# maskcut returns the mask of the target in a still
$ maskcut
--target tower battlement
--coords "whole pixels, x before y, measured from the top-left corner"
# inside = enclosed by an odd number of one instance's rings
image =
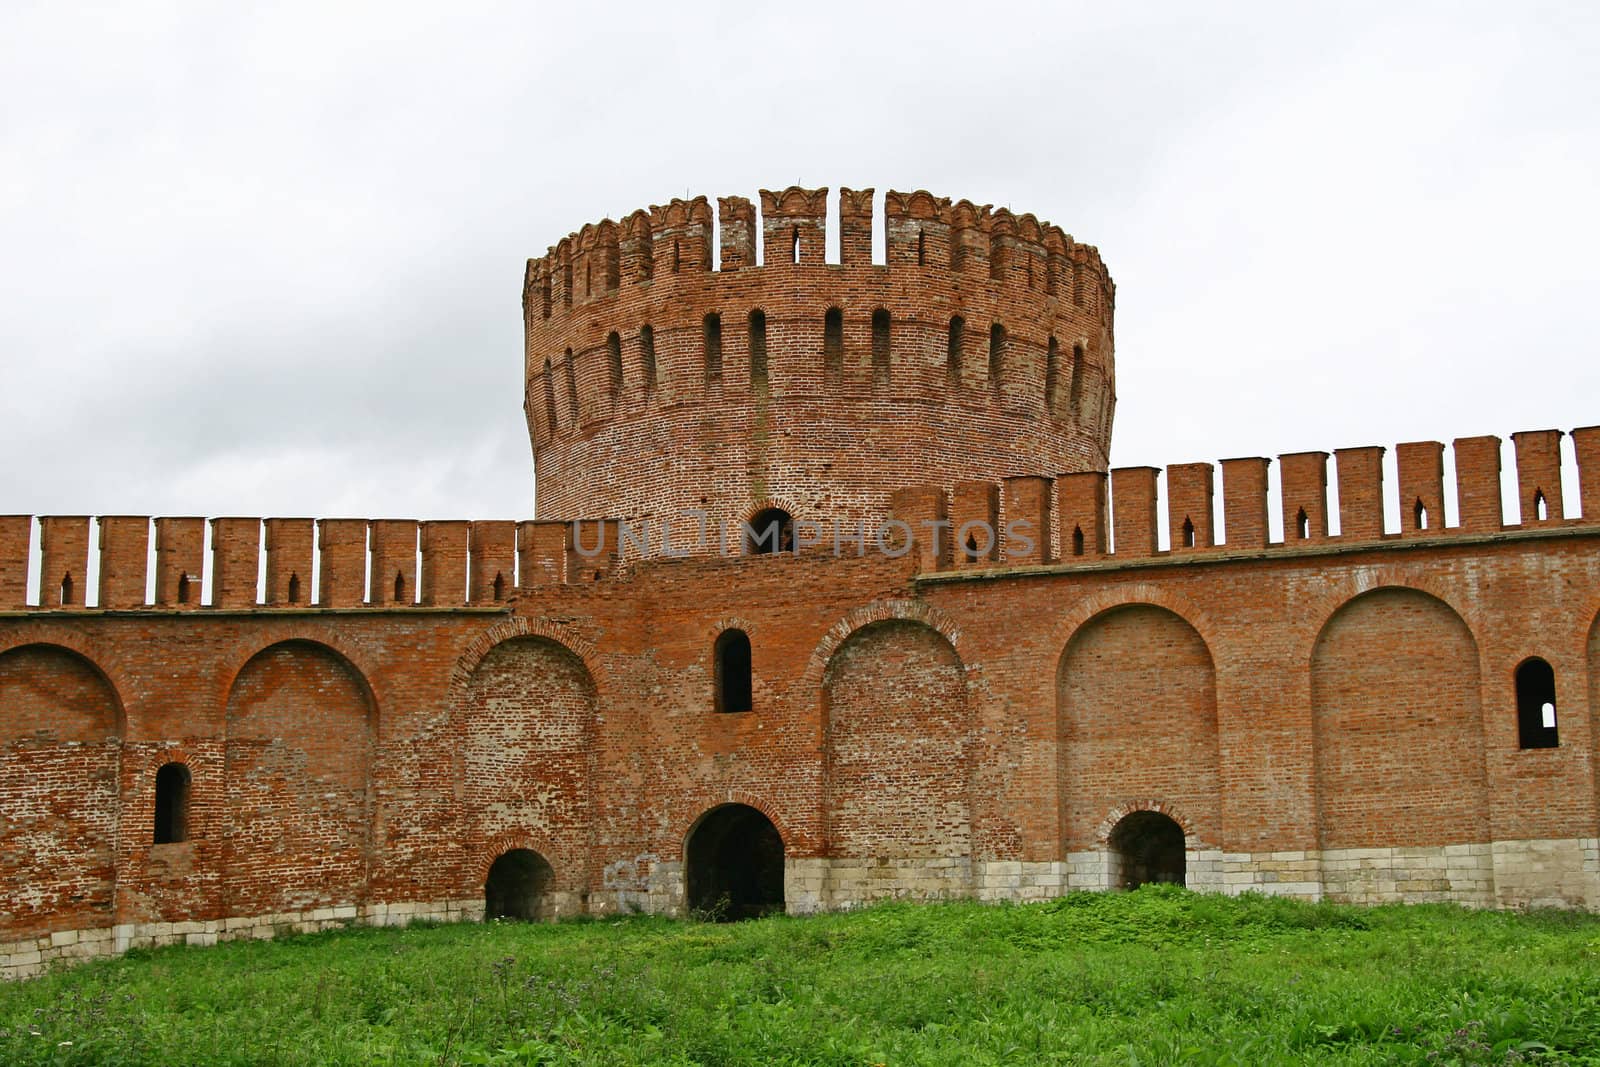
[[[1018,476],[1105,469],[1114,407],[1113,285],[1096,249],[1033,217],[918,192],[885,195],[885,264],[874,264],[873,190],[842,189],[839,198],[839,263],[828,263],[828,189],[761,190],[758,204],[740,196],[721,197],[715,219],[708,199],[680,200],[581,228],[529,263],[524,284],[526,411],[534,452],[539,516],[647,518],[690,508],[707,509],[714,521],[737,522],[773,505],[819,522],[882,515],[892,491],[944,474]]]

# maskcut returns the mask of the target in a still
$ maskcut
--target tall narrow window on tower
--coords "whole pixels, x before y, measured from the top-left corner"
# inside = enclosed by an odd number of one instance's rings
[[[888,383],[891,372],[891,315],[886,309],[880,308],[873,312],[871,323],[872,333],[872,357],[875,383]]]
[[[1550,664],[1542,658],[1532,657],[1518,665],[1515,676],[1518,721],[1519,747],[1523,749],[1554,748],[1559,746],[1554,672]]]
[[[824,325],[824,362],[825,378],[830,382],[836,382],[842,377],[843,354],[842,311],[835,306],[826,311]]]
[[[544,392],[545,418],[548,432],[553,438],[558,428],[553,366],[551,359],[547,356],[544,363]]]
[[[722,372],[722,343],[720,314],[713,312],[705,316],[703,323],[704,364],[705,380],[707,386],[721,382]]]
[[[607,354],[610,392],[613,400],[620,398],[623,385],[623,367],[620,335],[614,330],[607,337]]]
[[[950,319],[948,333],[947,356],[947,382],[953,387],[959,387],[962,382],[962,355],[964,328],[963,316],[957,315]]]
[[[749,337],[750,375],[752,383],[765,384],[768,376],[767,361],[766,318],[763,310],[755,309],[749,313]]]
[[[753,706],[752,665],[751,643],[743,630],[732,628],[721,633],[714,644],[714,708],[717,713],[738,713],[751,711]]]
[[[1048,337],[1045,374],[1045,405],[1046,411],[1053,414],[1057,412],[1058,398],[1059,351],[1058,340],[1053,336]]]
[[[575,428],[579,423],[579,402],[574,351],[568,347],[565,351],[565,374],[569,408],[570,424]]]
[[[657,372],[655,346],[652,326],[646,324],[641,329],[640,337],[644,379],[644,385],[647,390],[654,388],[657,383]]]
[[[1085,351],[1083,345],[1073,345],[1073,362],[1069,390],[1069,407],[1072,413],[1077,414],[1080,409],[1084,374]]]
[[[1004,327],[998,323],[991,325],[989,352],[989,381],[991,389],[997,394],[1001,392],[1003,382],[1005,351],[1007,339]]]

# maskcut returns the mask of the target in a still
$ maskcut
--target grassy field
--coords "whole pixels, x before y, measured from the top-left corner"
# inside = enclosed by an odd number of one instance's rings
[[[876,1064],[1221,1063],[1455,1064],[1600,1063],[1600,917],[1472,912],[1445,906],[1363,909],[1249,897],[1234,899],[1149,887],[1127,894],[1076,894],[1042,906],[892,905],[841,915],[714,926],[644,917],[547,925],[497,923],[349,931],[260,942],[140,952],[0,988],[0,1061],[11,1063]]]

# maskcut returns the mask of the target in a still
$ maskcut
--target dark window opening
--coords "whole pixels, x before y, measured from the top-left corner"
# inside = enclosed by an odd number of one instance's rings
[[[397,572],[394,581],[394,602],[402,604],[405,600],[405,583],[403,573]]]
[[[798,225],[792,229],[791,258],[791,262],[795,264],[800,263],[801,259],[800,253],[801,247],[800,231]]]
[[[1057,339],[1053,336],[1048,337],[1045,373],[1045,405],[1048,412],[1054,413],[1058,405],[1059,345]]]
[[[1072,412],[1076,413],[1080,410],[1083,385],[1083,374],[1085,353],[1082,345],[1073,345],[1073,365],[1069,389],[1069,405]]]
[[[1413,513],[1415,528],[1418,530],[1424,530],[1428,529],[1428,514],[1426,506],[1419,497],[1414,504]]]
[[[729,922],[784,912],[784,845],[780,834],[770,820],[754,807],[730,803],[710,811],[692,831],[685,848],[686,886],[687,902],[692,915],[707,921]]]
[[[1185,884],[1185,841],[1182,829],[1176,821],[1164,814],[1151,811],[1136,811],[1124,817],[1111,832],[1109,843],[1112,852],[1111,883],[1113,887],[1132,889],[1147,883]]]
[[[610,390],[613,398],[620,396],[623,384],[623,368],[620,335],[614,331],[607,336],[607,352]]]
[[[925,232],[919,228],[917,244],[917,261],[919,266],[925,265]]]
[[[1191,519],[1186,517],[1182,526],[1182,547],[1191,548],[1195,547],[1195,528]]]
[[[750,358],[750,373],[752,382],[761,383],[767,381],[767,357],[766,320],[764,311],[757,309],[750,312],[748,321]]]
[[[1298,538],[1304,540],[1309,538],[1309,516],[1303,507],[1298,512],[1296,519],[1295,526]]]
[[[714,312],[705,316],[703,323],[704,367],[705,383],[709,385],[720,382],[722,371],[722,348],[720,315]]]
[[[548,896],[555,875],[551,866],[539,853],[526,849],[513,849],[502,854],[491,865],[485,883],[485,919],[535,920],[546,917]]]
[[[503,573],[497,572],[493,582],[493,597],[496,602],[504,599],[505,583]]]
[[[744,551],[746,555],[789,553],[794,552],[794,533],[792,516],[783,509],[774,507],[761,510],[746,526]]]
[[[842,374],[843,352],[842,321],[842,312],[838,307],[827,309],[824,324],[824,367],[826,379],[836,381]]]
[[[964,328],[964,319],[958,315],[952,318],[949,324],[947,354],[947,372],[949,383],[953,386],[960,386],[962,379],[962,351]]]
[[[59,589],[60,601],[60,605],[71,605],[73,597],[74,584],[69,572],[62,577]]]
[[[300,583],[297,573],[291,573],[287,585],[287,597],[289,603],[299,603]]]
[[[891,357],[891,323],[890,312],[881,308],[874,311],[871,319],[872,341],[872,357],[875,381],[886,382],[890,379]]]
[[[656,358],[653,334],[653,329],[650,325],[646,325],[641,328],[641,347],[645,385],[647,389],[655,387],[657,380]]]
[[[190,595],[190,581],[187,573],[181,573],[179,576],[176,589],[176,600],[178,604],[188,604]]]
[[[980,555],[980,550],[974,533],[968,536],[965,546],[965,556],[967,560],[972,561],[979,559]]]
[[[190,769],[182,763],[172,762],[161,766],[157,772],[155,782],[155,804],[153,838],[153,844],[179,843],[188,839],[188,817],[191,777]]]
[[[592,295],[592,266],[586,261],[585,268],[585,292],[586,298]]]
[[[1547,520],[1548,516],[1548,509],[1545,495],[1541,489],[1536,489],[1534,496],[1534,511],[1536,521],[1543,522]]]
[[[989,353],[989,370],[990,386],[996,393],[1000,392],[1002,387],[1003,367],[1006,343],[1006,332],[1003,326],[997,323],[991,326]]]
[[[751,711],[753,706],[751,645],[748,636],[740,629],[729,629],[720,634],[714,645],[714,706],[717,713],[739,713]]]
[[[1555,681],[1553,669],[1547,661],[1534,657],[1523,662],[1516,670],[1515,683],[1517,702],[1519,745],[1521,749],[1555,748],[1559,744],[1557,723]]]
[[[579,421],[579,405],[576,378],[575,360],[572,348],[565,350],[566,383],[571,421],[572,426],[576,426]]]
[[[674,239],[673,247],[672,266],[673,273],[678,273],[680,269],[681,259],[681,249],[679,239]]]
[[[1082,557],[1085,553],[1085,537],[1081,527],[1075,527],[1073,534],[1073,555]]]

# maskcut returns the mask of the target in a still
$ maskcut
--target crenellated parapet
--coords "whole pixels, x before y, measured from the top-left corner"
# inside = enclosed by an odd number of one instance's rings
[[[1514,433],[1515,470],[1502,471],[1500,437],[1460,437],[1450,447],[1456,472],[1452,483],[1445,480],[1445,444],[1413,441],[1394,447],[1395,480],[1386,478],[1385,447],[1367,446],[1280,455],[1277,459],[1250,457],[1157,467],[1135,466],[1041,478],[1023,477],[908,488],[894,494],[890,520],[912,531],[919,569],[925,572],[1051,564],[1106,564],[1250,554],[1337,551],[1341,548],[1547,532],[1600,531],[1600,426],[1570,432],[1578,475],[1576,517],[1565,517],[1561,431],[1547,430]],[[1519,501],[1514,522],[1503,513],[1503,499]],[[1280,526],[1275,534],[1271,511],[1275,503]],[[1447,506],[1457,518],[1446,524]]]
[[[550,586],[589,585],[618,575],[623,543],[617,523],[604,520],[552,521],[443,521],[225,517],[212,519],[133,516],[52,516],[0,515],[0,612],[39,610],[178,611],[216,610],[496,607]]]
[[[648,517],[703,506],[719,521],[739,521],[773,497],[790,499],[819,521],[881,513],[890,492],[938,474],[1036,476],[1105,468],[1115,403],[1112,281],[1096,249],[1034,216],[915,192],[887,192],[879,221],[874,190],[788,187],[743,197],[681,199],[579,229],[528,263],[524,284],[526,411],[534,450],[539,515]],[[830,257],[830,203],[837,206],[837,255]],[[873,245],[881,240],[884,262],[874,263]]]

